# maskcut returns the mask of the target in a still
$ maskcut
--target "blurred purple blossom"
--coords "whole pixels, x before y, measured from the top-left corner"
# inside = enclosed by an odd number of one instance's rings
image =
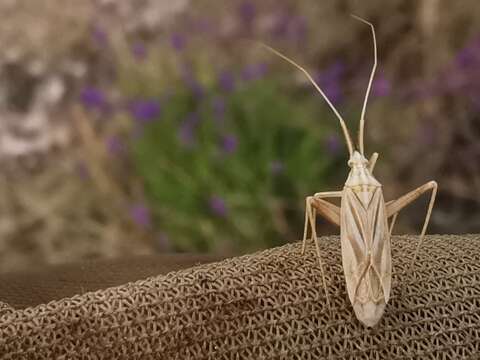
[[[87,109],[96,110],[104,110],[107,104],[106,97],[103,91],[95,87],[88,86],[83,89],[80,94],[80,98],[82,103]]]
[[[437,93],[439,88],[443,88],[440,84],[441,82],[445,86],[444,91],[448,93],[449,92],[456,92],[464,89],[469,82],[468,77],[468,72],[464,72],[464,69],[459,69],[453,68],[443,76],[440,77],[440,81],[435,84],[431,84],[429,88],[433,89],[437,89]]]
[[[195,131],[195,127],[192,123],[185,122],[181,124],[178,134],[179,139],[182,144],[186,147],[190,147],[193,145],[194,141]]]
[[[193,146],[195,141],[195,131],[200,119],[197,113],[190,113],[182,122],[178,131],[178,137],[180,141],[184,146],[189,148]]]
[[[250,64],[248,65],[243,69],[241,74],[242,80],[247,81],[254,81],[259,79],[265,76],[267,72],[268,68],[266,63],[257,63],[255,64]]]
[[[280,12],[282,13],[277,14],[271,31],[273,36],[276,37],[283,37],[287,35],[288,34],[288,30],[291,18],[292,17],[284,12]]]
[[[219,97],[215,97],[212,101],[212,105],[214,117],[217,122],[222,121],[225,115],[226,107],[225,101],[223,98]]]
[[[190,67],[188,66],[184,66],[183,69],[183,79],[185,83],[189,88],[197,99],[200,99],[204,97],[205,91],[203,87],[198,81],[194,75]]]
[[[133,204],[130,208],[130,216],[134,223],[138,226],[144,229],[148,228],[150,227],[152,223],[150,209],[143,203],[135,203],[137,204]]]
[[[227,92],[231,92],[234,90],[235,86],[235,80],[234,76],[231,72],[227,71],[222,71],[219,76],[218,81],[220,87],[223,91]]]
[[[297,42],[302,41],[305,37],[307,33],[307,19],[303,16],[292,14],[288,11],[284,10],[277,14],[271,30],[271,32],[274,37],[281,38],[292,41]]]
[[[122,139],[115,135],[112,135],[106,139],[106,146],[108,153],[115,156],[123,153],[125,149],[125,146],[122,140]]]
[[[236,137],[232,134],[227,134],[222,137],[221,142],[221,146],[224,153],[228,154],[232,154],[237,149],[238,143],[237,137]]]
[[[345,65],[342,60],[337,60],[328,66],[326,70],[323,71],[320,75],[322,79],[326,81],[337,80],[344,75],[345,71]]]
[[[223,198],[220,197],[216,195],[214,195],[210,197],[209,202],[209,207],[211,212],[216,216],[220,217],[224,217],[227,215],[228,211],[226,204]]]
[[[250,25],[253,21],[255,19],[256,13],[256,8],[255,4],[251,1],[247,0],[244,0],[240,5],[238,9],[239,16],[240,18],[245,24]]]
[[[90,178],[90,174],[87,166],[83,161],[79,161],[76,165],[75,167],[75,171],[79,178],[83,180],[87,180]]]
[[[328,67],[318,75],[316,76],[316,80],[324,91],[327,96],[334,105],[342,101],[343,97],[343,92],[341,87],[341,83],[343,76],[345,72],[345,67],[344,63],[340,61],[336,61]]]
[[[457,54],[452,64],[448,67],[443,75],[441,75],[439,80],[435,87],[444,90],[441,92],[450,93],[457,95],[459,91],[476,102],[480,95],[480,88],[479,84],[480,76],[480,38],[478,36],[466,44]]]
[[[339,82],[335,82],[331,81],[333,82],[326,82],[324,83],[320,82],[322,88],[327,96],[333,104],[337,104],[340,103],[343,99],[343,93]]]
[[[145,59],[147,55],[147,49],[144,43],[140,42],[135,42],[132,46],[131,50],[133,55],[135,59],[141,61]]]
[[[100,25],[96,24],[95,23],[92,27],[91,35],[93,41],[96,46],[103,48],[108,46],[108,37],[106,32]]]
[[[326,137],[325,142],[326,151],[332,155],[336,155],[340,152],[342,147],[342,143],[338,135],[334,134],[330,134]]]
[[[281,174],[284,170],[284,165],[282,161],[279,160],[275,160],[270,163],[270,172],[271,170],[272,174],[277,175]]]
[[[170,37],[170,43],[173,49],[174,49],[179,52],[185,49],[186,45],[186,40],[184,36],[180,33],[173,33]]]
[[[156,119],[160,116],[160,109],[161,111],[160,105],[158,101],[153,99],[142,99],[133,101],[130,105],[130,111],[133,117],[140,123],[146,123]]]
[[[372,86],[372,95],[377,97],[381,97],[388,96],[390,93],[391,89],[391,85],[389,81],[385,76],[383,72],[380,72],[376,78],[374,80]]]
[[[472,67],[477,68],[480,61],[480,36],[471,41],[466,44],[457,54],[454,61],[455,65],[461,68]]]
[[[196,18],[194,19],[189,19],[189,30],[190,32],[198,35],[199,34],[211,34],[216,30],[218,30],[218,24],[213,23],[211,19],[201,18]]]

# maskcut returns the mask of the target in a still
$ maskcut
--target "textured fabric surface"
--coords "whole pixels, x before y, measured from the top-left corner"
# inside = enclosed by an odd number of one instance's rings
[[[53,300],[57,300],[75,295],[119,285],[144,278],[194,266],[203,263],[212,262],[221,259],[210,255],[184,254],[138,256],[122,259],[94,261],[87,261],[77,264],[57,265],[31,271],[0,274],[0,300],[17,309],[33,306]]]
[[[332,304],[332,312],[327,309],[314,247],[310,244],[304,257],[300,253],[300,243],[292,244],[255,254],[204,265],[115,287],[8,313],[0,317],[0,352],[4,359],[322,359],[459,359],[478,358],[480,351],[480,235],[463,236],[431,236],[426,238],[414,268],[409,267],[418,236],[395,236],[392,240],[393,274],[392,296],[381,321],[375,328],[367,329],[357,321],[348,300],[342,271],[338,236],[320,239],[326,271],[328,289]]]

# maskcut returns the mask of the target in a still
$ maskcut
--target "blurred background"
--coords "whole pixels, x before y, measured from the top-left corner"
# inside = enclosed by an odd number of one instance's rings
[[[373,60],[371,29],[349,16],[352,12],[374,23],[378,37],[379,65],[366,115],[366,153],[380,152],[375,174],[382,184],[388,201],[435,178],[440,185],[429,233],[480,233],[480,4],[475,0],[452,2],[433,0],[411,1],[397,0],[277,1],[106,0],[100,1],[0,0],[0,271],[31,269],[40,265],[165,252],[207,252],[228,257],[298,240],[303,234],[304,198],[316,192],[341,189],[348,173],[346,149],[337,120],[322,98],[296,69],[248,40],[265,41],[307,67],[346,120],[354,137]],[[427,195],[400,213],[396,233],[419,233],[425,215]],[[320,219],[318,225],[320,235],[340,232]]]

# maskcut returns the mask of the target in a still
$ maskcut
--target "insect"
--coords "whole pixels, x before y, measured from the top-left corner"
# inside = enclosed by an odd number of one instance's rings
[[[385,202],[381,183],[372,175],[379,153],[375,153],[367,160],[364,149],[364,131],[366,107],[377,65],[377,47],[375,29],[373,24],[357,16],[351,15],[356,19],[370,26],[373,38],[374,54],[374,61],[361,111],[358,134],[358,148],[355,147],[345,122],[335,107],[309,73],[301,66],[275,49],[263,44],[267,49],[291,64],[301,71],[321,95],[339,120],[349,153],[348,165],[350,172],[342,190],[336,191],[320,192],[306,198],[305,223],[302,250],[304,255],[310,225],[312,240],[315,244],[328,308],[331,309],[323,264],[315,226],[317,213],[340,228],[342,262],[348,296],[358,320],[368,327],[374,327],[381,318],[390,296],[392,275],[391,254],[391,235],[398,213],[409,204],[426,192],[431,191],[430,199],[422,230],[411,263],[412,268],[415,263],[419,249],[425,235],[437,193],[437,182],[431,181],[406,194],[395,200]],[[324,199],[341,198],[340,207]]]

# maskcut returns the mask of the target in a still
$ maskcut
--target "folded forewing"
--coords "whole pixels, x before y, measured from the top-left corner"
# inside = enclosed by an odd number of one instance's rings
[[[369,292],[375,299],[381,290],[387,302],[390,294],[391,263],[390,246],[384,199],[381,187],[376,188],[368,194],[358,194],[346,186],[343,193],[341,208],[341,229],[342,259],[349,297],[353,304],[361,278],[368,277]]]

